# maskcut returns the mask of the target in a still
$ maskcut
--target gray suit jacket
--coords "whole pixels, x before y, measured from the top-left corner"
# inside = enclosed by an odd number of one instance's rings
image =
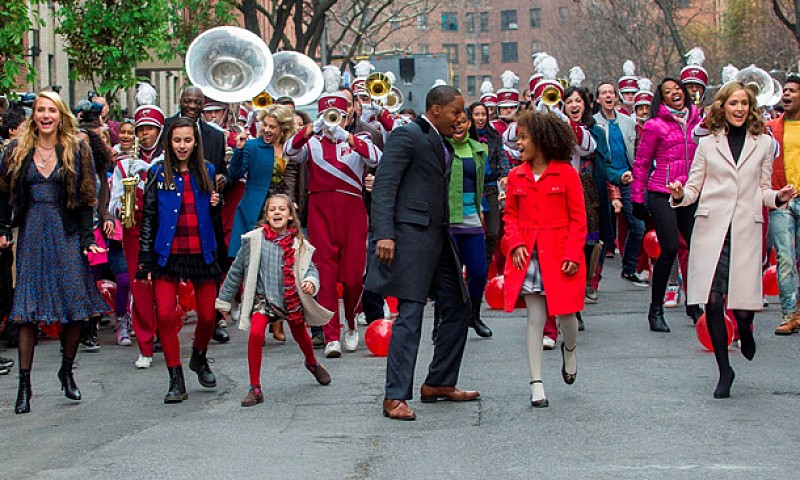
[[[426,302],[432,286],[437,266],[442,255],[451,255],[461,271],[456,248],[449,233],[449,218],[448,199],[450,167],[445,165],[445,147],[449,150],[452,159],[452,146],[441,137],[426,120],[420,117],[416,121],[392,131],[387,140],[381,161],[378,167],[372,194],[371,226],[372,240],[395,239],[395,259],[391,266],[384,265],[374,255],[370,257],[365,289],[374,292],[416,302]],[[468,297],[463,279],[459,276],[464,302]]]

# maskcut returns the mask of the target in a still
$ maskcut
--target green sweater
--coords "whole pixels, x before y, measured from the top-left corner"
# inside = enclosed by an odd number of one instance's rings
[[[463,222],[463,165],[462,158],[467,157],[473,157],[476,167],[476,181],[477,189],[475,193],[477,207],[479,212],[482,197],[484,182],[484,175],[488,150],[487,146],[466,136],[460,143],[451,138],[446,139],[454,146],[454,152],[450,175],[449,199],[450,221],[451,224],[459,224]]]

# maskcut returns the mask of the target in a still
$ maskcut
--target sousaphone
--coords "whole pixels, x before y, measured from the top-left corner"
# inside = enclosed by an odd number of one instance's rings
[[[273,55],[274,70],[272,78],[266,90],[274,99],[282,96],[291,97],[296,105],[304,105],[309,104],[316,100],[322,92],[324,87],[324,82],[321,69],[311,58],[298,52],[292,51],[281,51]]]

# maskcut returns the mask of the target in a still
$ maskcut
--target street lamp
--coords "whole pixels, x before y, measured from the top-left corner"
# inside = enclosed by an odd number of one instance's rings
[[[25,57],[29,56],[33,58],[37,57],[41,54],[40,41],[40,29],[30,29],[32,36],[31,44],[29,48],[30,55],[24,55]]]

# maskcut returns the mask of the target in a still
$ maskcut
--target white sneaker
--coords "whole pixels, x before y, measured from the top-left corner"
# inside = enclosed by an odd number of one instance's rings
[[[665,293],[664,308],[675,308],[679,305],[680,301],[679,297],[680,287],[678,286],[668,286]]]
[[[139,369],[143,369],[150,368],[152,365],[153,358],[151,357],[145,356],[140,354],[136,362],[135,363],[135,367]]]
[[[228,325],[225,319],[223,318],[217,322],[217,326],[221,328],[227,328]]]
[[[356,315],[356,324],[366,326],[367,324],[365,313],[361,312]]]
[[[345,332],[344,339],[344,346],[346,351],[351,352],[356,351],[359,341],[359,333],[357,328],[351,329],[347,328]]]
[[[640,279],[646,282],[649,282],[650,278],[650,271],[648,270],[643,270],[638,272]]]
[[[556,344],[555,340],[549,337],[545,336],[543,338],[543,349],[546,350],[552,350],[554,349]]]
[[[324,355],[328,358],[337,358],[341,356],[341,346],[339,341],[333,341],[327,343],[324,350]]]

